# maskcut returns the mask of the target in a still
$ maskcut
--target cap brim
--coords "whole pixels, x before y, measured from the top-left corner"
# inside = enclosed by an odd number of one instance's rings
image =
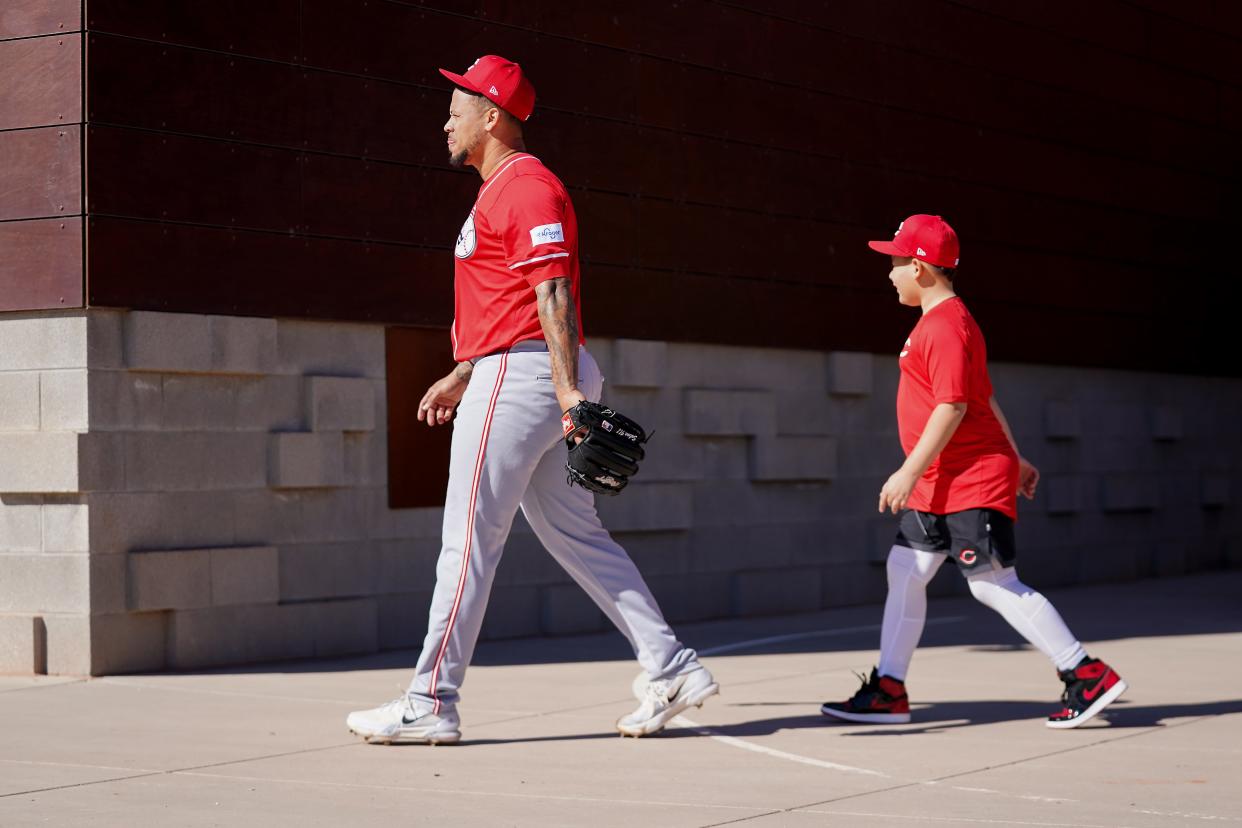
[[[895,256],[908,256],[909,254],[901,250],[891,241],[869,241],[868,246],[873,250],[885,254]]]
[[[440,67],[439,72],[455,85],[461,87],[477,94],[483,95],[485,93],[467,80],[464,76],[454,73]]]

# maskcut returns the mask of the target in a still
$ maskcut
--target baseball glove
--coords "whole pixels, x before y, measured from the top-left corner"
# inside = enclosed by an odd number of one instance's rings
[[[562,424],[568,450],[567,468],[569,485],[577,484],[596,494],[615,495],[621,492],[638,469],[638,464],[646,457],[643,445],[650,437],[643,428],[632,420],[598,403],[583,401],[562,415]]]

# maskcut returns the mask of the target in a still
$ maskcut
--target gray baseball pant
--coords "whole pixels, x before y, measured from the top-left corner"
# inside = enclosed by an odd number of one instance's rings
[[[696,652],[678,642],[634,563],[600,523],[591,492],[567,484],[560,410],[551,376],[550,359],[543,340],[533,340],[478,360],[455,417],[441,551],[425,641],[408,691],[417,707],[443,715],[453,711],[479,634],[496,569],[518,506],[543,545],[628,639],[640,663],[652,679],[668,678],[698,668]],[[600,400],[603,380],[597,364],[584,347],[579,350],[580,389],[592,401]]]

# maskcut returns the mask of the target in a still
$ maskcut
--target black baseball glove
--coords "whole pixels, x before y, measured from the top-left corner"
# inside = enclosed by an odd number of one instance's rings
[[[563,414],[562,423],[568,450],[567,467],[569,484],[578,484],[596,494],[616,495],[621,492],[638,469],[638,464],[646,457],[643,445],[650,437],[643,428],[632,420],[598,403],[583,401]]]

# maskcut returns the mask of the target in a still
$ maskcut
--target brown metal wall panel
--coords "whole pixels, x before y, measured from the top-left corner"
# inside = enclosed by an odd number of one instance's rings
[[[301,148],[305,122],[302,72],[293,66],[196,50],[164,46],[91,32],[88,80],[89,121],[93,124],[132,126]]]
[[[386,332],[388,431],[388,487],[390,508],[443,507],[447,485],[452,431],[451,425],[429,427],[417,421],[418,405],[427,388],[448,373],[454,366],[448,329],[389,327]]]
[[[318,318],[448,326],[452,314],[450,253],[412,247],[233,230],[92,216],[88,236],[90,262],[89,304],[168,311]]]
[[[67,34],[63,36],[43,37],[19,40],[0,41],[0,130],[17,128],[78,123],[82,122],[82,67],[81,34]]]
[[[161,0],[95,0],[88,4],[88,30],[150,40],[291,62],[298,59],[298,40],[299,0],[180,0],[176,2]]]
[[[82,218],[74,216],[61,219],[27,220],[0,222],[0,307],[0,311],[30,310],[81,307],[83,303],[83,273]]]
[[[5,160],[0,166],[0,221],[25,218],[57,217],[81,214],[81,129],[78,124],[64,126],[0,132],[0,157]]]
[[[80,31],[82,27],[82,0],[6,0],[0,8],[0,40],[12,38],[26,37]]]

